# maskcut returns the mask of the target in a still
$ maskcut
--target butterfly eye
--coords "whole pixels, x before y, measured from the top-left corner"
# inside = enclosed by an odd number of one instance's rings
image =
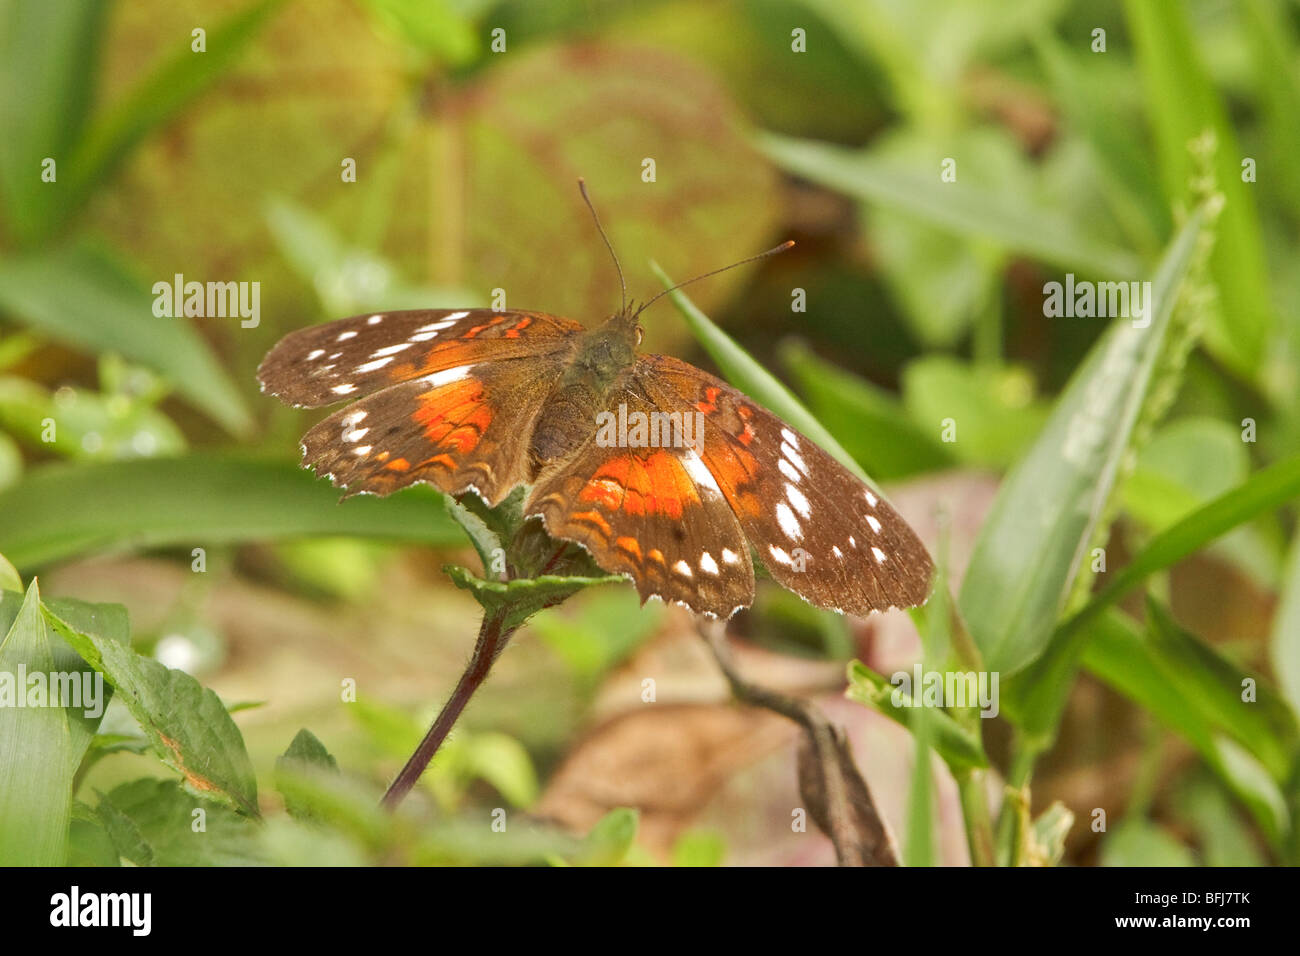
[[[642,327],[638,325],[635,329],[636,341],[636,345],[639,346],[642,341],[644,332]]]

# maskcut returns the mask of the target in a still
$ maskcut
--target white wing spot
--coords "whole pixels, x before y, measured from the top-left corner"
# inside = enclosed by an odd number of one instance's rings
[[[872,546],[872,550],[873,554],[878,563],[883,564],[886,559],[885,553],[877,547]]]
[[[391,356],[365,363],[357,367],[356,371],[360,373],[366,373],[380,369],[394,362]]]
[[[386,356],[394,355],[410,347],[410,343],[401,343],[378,349],[372,353],[372,358],[378,358]]]
[[[722,492],[713,476],[694,449],[687,449],[681,458],[685,471],[697,484],[715,496],[721,496]]]
[[[460,311],[449,314],[445,319],[444,323],[449,324],[455,321],[466,317],[469,315],[469,311]]]
[[[700,559],[699,566],[705,572],[711,575],[717,576],[719,572],[718,565],[709,552],[705,551]]]
[[[789,429],[787,428],[782,428],[780,433],[783,439],[790,444],[793,448],[798,449],[799,445],[798,436]]]
[[[371,316],[367,320],[367,324],[372,326],[381,323],[383,319],[383,314],[376,314]]]
[[[683,560],[678,560],[673,566],[673,570],[685,577],[692,578],[693,574],[691,567]]]
[[[325,354],[325,350],[318,348],[309,353],[307,357],[308,360],[315,360]]]
[[[455,324],[455,318],[432,323],[419,327],[416,331],[422,333],[436,333]]]
[[[369,445],[361,446],[354,449],[354,453],[359,456],[365,456],[369,454],[373,446]]]
[[[805,495],[792,485],[786,485],[786,491],[787,497],[796,510],[805,518],[810,517],[810,505]]]
[[[856,541],[854,536],[850,535],[848,539],[848,543],[853,547],[857,548]]]
[[[878,503],[878,499],[870,490],[866,490],[864,493],[869,506],[876,507]]]
[[[356,390],[356,385],[349,383],[344,384],[333,387],[332,390],[335,394],[346,395]]]
[[[730,565],[739,563],[739,555],[729,549],[725,548],[722,551],[722,556],[724,563]]]
[[[370,430],[368,427],[343,432],[342,437],[345,442],[351,443],[360,441]]]
[[[783,502],[776,504],[776,518],[786,536],[792,540],[801,540],[803,536],[802,528],[788,505]]]
[[[837,545],[832,547],[832,552],[836,558],[842,558],[843,554]]]
[[[418,380],[435,387],[465,378],[473,367],[471,364],[440,371],[424,377]]]
[[[790,555],[785,550],[774,545],[769,545],[769,552],[774,560],[781,564],[790,565],[793,563]]]
[[[368,411],[364,409],[357,409],[344,416],[341,420],[345,426],[354,426],[367,417]]]
[[[354,330],[349,330],[343,332],[338,335],[336,341],[345,341],[356,336],[357,332]]]
[[[806,464],[798,452],[788,444],[783,442],[780,448],[781,452],[805,475],[809,473]]]
[[[802,476],[799,472],[790,462],[783,458],[778,460],[778,467],[781,472],[789,481],[797,483],[801,480]]]
[[[867,522],[875,533],[879,534],[882,527],[880,522],[874,516],[868,515],[866,518]]]
[[[435,338],[437,334],[436,332],[415,333],[410,337],[409,341],[413,343],[418,342],[424,342]]]

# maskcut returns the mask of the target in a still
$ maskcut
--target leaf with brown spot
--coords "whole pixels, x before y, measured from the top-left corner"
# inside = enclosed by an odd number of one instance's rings
[[[242,735],[217,695],[186,673],[172,669],[121,644],[94,634],[82,633],[46,608],[43,612],[52,629],[111,684],[140,725],[164,763],[183,775],[187,788],[254,817],[258,816],[256,781]]]

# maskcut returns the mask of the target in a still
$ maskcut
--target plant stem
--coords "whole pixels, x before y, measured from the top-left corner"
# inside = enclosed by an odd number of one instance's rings
[[[805,745],[811,768],[819,776],[816,800],[824,805],[824,820],[817,820],[834,846],[840,866],[898,865],[898,859],[890,836],[872,801],[870,792],[853,763],[843,735],[815,705],[746,681],[736,669],[727,644],[724,625],[700,623],[699,629],[727,680],[736,699],[743,703],[768,709],[798,724],[806,735]],[[801,769],[800,788],[805,797],[809,796]]]
[[[985,771],[973,770],[957,777],[959,797],[967,832],[968,845],[972,865],[978,867],[991,867],[996,865],[995,838],[985,788]]]
[[[416,750],[385,793],[380,805],[390,810],[394,809],[414,786],[446,738],[472,696],[488,675],[495,660],[508,642],[514,631],[504,627],[504,613],[484,616],[471,659],[450,697]]]

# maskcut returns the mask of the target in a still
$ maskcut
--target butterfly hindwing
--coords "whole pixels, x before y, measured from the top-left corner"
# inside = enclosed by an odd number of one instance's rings
[[[578,322],[538,312],[471,309],[465,310],[414,310],[369,313],[301,329],[288,334],[268,353],[257,371],[263,389],[298,407],[318,407],[356,398],[400,382],[452,368],[489,361],[542,355],[569,349],[574,334],[583,330]]]
[[[754,574],[749,552],[735,517],[694,449],[685,445],[662,447],[601,447],[594,436],[576,455],[541,474],[525,507],[526,513],[541,515],[550,535],[582,544],[606,572],[631,576],[643,600],[652,595],[687,605],[697,612],[725,618],[754,599]],[[643,395],[627,391],[620,395],[628,415],[657,411]]]
[[[778,582],[815,605],[858,614],[924,603],[927,598],[933,566],[925,547],[898,513],[883,499],[818,446],[726,383],[684,362],[668,356],[650,355],[638,362],[638,377],[654,403],[666,409],[695,409],[705,414],[703,460],[756,552]]]
[[[494,506],[514,487],[529,480],[528,441],[546,394],[562,367],[553,356],[528,360],[510,359],[447,369],[387,387],[328,416],[309,431],[302,440],[304,462],[351,493],[363,492],[384,495],[416,482],[426,482],[451,495],[473,490]]]

